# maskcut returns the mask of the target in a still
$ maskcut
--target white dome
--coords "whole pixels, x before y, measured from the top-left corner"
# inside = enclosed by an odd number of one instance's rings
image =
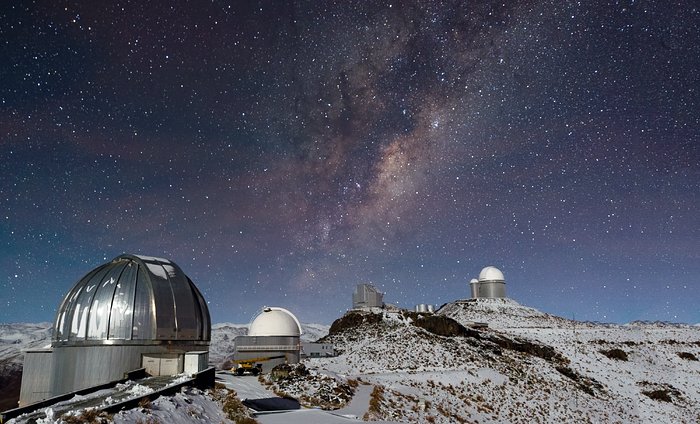
[[[483,268],[479,275],[478,281],[482,282],[485,281],[499,281],[503,282],[505,280],[502,272],[497,268],[492,266],[488,266]]]
[[[475,278],[473,278],[470,280],[470,284],[475,284],[479,282],[479,280]]]
[[[296,317],[292,313],[285,309],[277,307],[266,307],[254,320],[250,325],[248,333],[249,336],[300,336],[302,332],[300,324]]]

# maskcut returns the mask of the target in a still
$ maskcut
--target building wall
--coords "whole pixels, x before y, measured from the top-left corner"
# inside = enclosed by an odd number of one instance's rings
[[[478,298],[505,298],[505,282],[486,281],[488,282],[480,282],[478,285]]]
[[[471,284],[470,282],[471,294],[471,298],[475,299],[479,297],[479,288],[480,284],[477,282],[472,282]]]
[[[52,396],[58,395],[124,378],[125,373],[143,367],[142,356],[150,354],[176,354],[183,355],[187,351],[202,351],[202,345],[179,345],[175,346],[163,344],[161,345],[133,345],[67,346],[55,347],[52,360],[53,375],[51,387]]]
[[[353,294],[353,308],[374,307],[383,307],[383,294],[377,291],[373,286],[366,284],[358,284]]]
[[[24,361],[19,404],[20,407],[51,397],[52,358],[52,350],[48,349],[42,350],[26,351],[24,357]]]
[[[300,341],[298,336],[238,336],[235,340],[235,347],[234,360],[261,358],[276,358],[258,361],[263,365],[263,372],[267,373],[278,364],[289,363],[298,363],[300,360]]]
[[[301,356],[305,358],[312,357],[310,358],[319,357],[331,357],[335,355],[333,344],[327,343],[320,343],[302,342],[301,347]]]

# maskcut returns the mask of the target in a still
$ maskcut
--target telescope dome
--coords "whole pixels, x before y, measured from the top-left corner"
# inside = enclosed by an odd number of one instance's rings
[[[117,257],[111,261],[96,268],[79,280],[65,297],[58,310],[53,333],[53,345],[127,344],[172,341],[209,341],[211,337],[211,325],[209,311],[203,297],[194,284],[175,263],[165,259],[125,254]]]
[[[248,336],[300,336],[302,332],[300,324],[296,317],[292,313],[285,309],[277,307],[265,307],[262,311],[253,321],[249,327]]]
[[[504,276],[502,272],[497,268],[492,266],[488,266],[483,268],[479,275],[478,281],[481,282],[493,281],[500,282],[504,282]]]

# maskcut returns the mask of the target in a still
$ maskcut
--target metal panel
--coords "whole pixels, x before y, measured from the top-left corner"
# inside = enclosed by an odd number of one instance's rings
[[[132,339],[139,340],[145,340],[156,339],[155,324],[155,320],[154,315],[156,311],[153,302],[153,295],[151,291],[151,284],[145,271],[139,268],[138,272],[135,293],[134,297]]]
[[[209,341],[211,337],[211,325],[209,312],[203,297],[192,282],[175,263],[163,259],[122,255],[90,272],[75,284],[59,308],[55,323],[55,341],[63,345],[83,344],[87,341],[93,344],[112,344],[116,340],[132,341],[137,340],[191,340]]]
[[[146,370],[147,373],[153,376],[170,375],[175,375],[181,373],[183,368],[183,355],[172,353],[152,353],[142,355],[142,365]]]
[[[90,306],[88,327],[87,334],[87,339],[106,339],[108,334],[109,319],[116,287],[122,273],[126,264],[122,262],[116,266],[108,267],[108,271],[101,280],[95,281],[98,284]]]
[[[130,261],[126,266],[116,286],[112,303],[110,314],[110,321],[108,339],[132,339],[134,299],[136,286],[136,281],[138,266]]]
[[[479,282],[479,298],[505,298],[505,284],[502,282],[492,281],[487,282]]]
[[[142,360],[142,366],[145,370],[146,373],[152,376],[156,376],[160,375],[160,364],[161,358],[156,355],[143,355]]]
[[[153,293],[153,298],[156,322],[156,339],[177,339],[177,334],[176,332],[177,326],[175,311],[175,300],[172,288],[166,272],[160,264],[147,262],[146,264]]]
[[[202,371],[207,368],[208,364],[209,351],[194,351],[192,352],[188,352],[185,354],[184,365],[184,372],[187,374],[194,374],[198,372]]]
[[[175,306],[174,311],[177,327],[176,339],[181,340],[192,340],[197,339],[200,325],[197,319],[195,299],[188,280],[182,272],[178,272],[172,264],[166,264],[162,267],[167,273],[172,291]]]
[[[35,351],[29,351],[25,352],[19,403],[19,407],[51,397],[52,355],[52,350],[37,350]]]
[[[142,367],[142,357],[146,355],[158,356],[169,355],[179,356],[177,369],[182,370],[184,363],[184,353],[188,351],[201,351],[201,346],[186,344],[176,346],[170,345],[135,345],[123,346],[119,345],[67,346],[53,348],[52,363],[53,374],[51,387],[53,396],[121,379],[125,373]]]
[[[53,340],[67,340],[70,338],[72,321],[73,316],[76,306],[76,301],[86,283],[90,280],[92,276],[100,271],[103,267],[99,267],[86,274],[83,278],[78,281],[65,297],[59,308],[54,329]]]
[[[161,357],[160,370],[160,375],[175,375],[181,373],[183,369],[179,366],[182,363],[180,355],[174,355],[166,354]]]

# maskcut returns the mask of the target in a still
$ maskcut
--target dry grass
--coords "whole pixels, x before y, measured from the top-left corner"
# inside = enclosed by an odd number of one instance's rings
[[[233,421],[237,424],[255,424],[259,422],[251,417],[247,407],[244,406],[234,390],[227,389],[224,385],[220,385],[209,391],[209,393],[213,400],[220,404],[227,418]]]
[[[61,417],[61,421],[67,424],[80,424],[78,423],[86,424],[99,424],[112,422],[112,416],[104,412],[101,412],[96,409],[87,409],[82,411],[81,415],[73,415],[65,414]]]

